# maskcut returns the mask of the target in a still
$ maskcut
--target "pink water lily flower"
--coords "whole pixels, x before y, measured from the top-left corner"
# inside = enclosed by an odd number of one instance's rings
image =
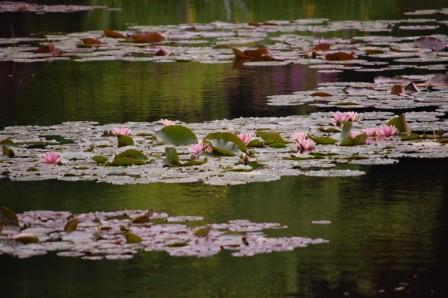
[[[310,152],[314,150],[316,145],[314,141],[308,138],[307,134],[302,132],[297,132],[293,133],[292,138],[296,144],[297,146],[297,151],[300,153]]]
[[[374,127],[370,128],[366,128],[361,131],[366,134],[369,138],[372,138],[380,136],[379,128],[377,127]]]
[[[307,134],[303,132],[295,132],[292,134],[292,138],[294,142],[299,143],[303,141],[304,139],[308,138]]]
[[[247,145],[251,140],[251,136],[248,134],[238,134],[238,136],[243,143]]]
[[[162,118],[162,120],[161,118],[158,122],[163,125],[166,126],[174,125],[175,123],[174,121],[167,119]]]
[[[351,111],[349,112],[340,112],[338,111],[333,114],[333,121],[334,125],[338,126],[344,121],[346,121],[355,122],[359,120],[359,114],[356,112]]]
[[[398,132],[397,128],[394,126],[390,125],[386,125],[379,128],[379,133],[381,137],[383,137],[388,138],[397,134]]]
[[[43,154],[41,158],[42,162],[46,163],[47,164],[57,164],[61,161],[61,157],[60,153],[53,151],[49,152],[45,152],[47,153]]]
[[[310,139],[306,138],[308,139],[303,139],[301,142],[297,143],[297,149],[299,153],[304,153],[313,151],[315,149],[315,145],[316,145],[314,141]]]
[[[193,158],[197,158],[201,155],[204,150],[204,145],[201,143],[197,143],[197,144],[190,145],[188,149],[191,154]]]
[[[128,136],[131,134],[131,130],[128,128],[124,127],[122,128],[116,127],[112,129],[112,134],[115,136],[121,135]]]

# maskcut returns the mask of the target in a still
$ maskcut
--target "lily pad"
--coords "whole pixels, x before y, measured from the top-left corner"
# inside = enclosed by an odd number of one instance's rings
[[[402,114],[398,116],[395,116],[392,118],[388,120],[387,124],[393,126],[401,133],[409,134],[410,133],[410,129],[407,123],[406,119],[405,114]]]
[[[325,145],[333,144],[337,143],[337,140],[331,137],[317,136],[310,136],[310,137],[316,144],[320,144]]]
[[[281,148],[286,147],[286,142],[281,136],[279,133],[273,130],[257,130],[256,133],[257,136],[262,138],[264,140],[265,144],[273,148]]]
[[[116,155],[112,162],[107,165],[116,166],[122,166],[137,165],[141,165],[145,164],[148,160],[148,159],[141,151],[134,149],[129,149],[117,155]]]
[[[181,125],[169,125],[162,128],[157,134],[158,137],[161,138],[164,143],[167,144],[176,145],[174,146],[183,145],[194,144],[198,142],[196,135],[192,131],[192,130],[188,128]]]
[[[28,233],[20,233],[13,236],[12,235],[12,239],[23,244],[28,244],[37,243],[39,242],[39,238],[36,236],[32,234]]]
[[[92,157],[92,160],[96,161],[99,164],[106,164],[108,162],[108,158],[104,156],[100,155],[97,155]]]
[[[122,147],[135,145],[132,137],[124,135],[117,135],[118,147]]]
[[[214,152],[223,155],[227,155],[231,156],[240,154],[242,152],[246,152],[248,147],[243,143],[239,137],[232,133],[226,132],[219,132],[217,133],[211,133],[207,135],[204,139],[210,143],[212,147]]]

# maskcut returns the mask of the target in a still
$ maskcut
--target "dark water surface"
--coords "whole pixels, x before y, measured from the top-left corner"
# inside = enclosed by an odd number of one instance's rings
[[[235,258],[225,253],[209,258],[174,258],[162,253],[141,253],[134,260],[91,262],[51,255],[24,260],[0,256],[1,297],[296,297],[448,297],[446,282],[448,259],[447,160],[403,160],[399,165],[368,167],[366,176],[342,178],[289,177],[273,182],[227,187],[216,187],[197,184],[161,184],[116,186],[105,184],[51,181],[31,182],[12,182],[0,179],[0,205],[9,207],[18,212],[43,209],[81,212],[152,208],[174,215],[202,215],[209,222],[243,219],[286,224],[289,228],[271,235],[305,236],[329,239],[330,243],[297,250],[292,252],[261,255],[249,258]],[[334,75],[323,75],[304,66],[294,66],[234,69],[231,64],[206,65],[193,63],[58,62],[29,64],[0,63],[0,128],[11,125],[38,124],[52,124],[73,120],[89,120],[102,122],[153,121],[163,117],[191,122],[245,116],[264,116],[306,114],[313,111],[306,107],[266,107],[266,96],[314,88],[318,82],[345,79]],[[108,27],[123,29],[129,24],[172,24],[189,22],[230,21],[238,22],[311,17],[326,17],[332,19],[386,19],[403,18],[402,11],[448,6],[446,1],[369,0],[363,1],[86,1],[77,3],[106,4],[112,7],[122,7],[121,11],[98,11],[83,13],[46,15],[22,14],[0,14],[0,34],[9,38],[12,28],[16,37],[51,32],[71,32],[102,29]],[[332,220],[331,225],[312,225],[311,220]]]

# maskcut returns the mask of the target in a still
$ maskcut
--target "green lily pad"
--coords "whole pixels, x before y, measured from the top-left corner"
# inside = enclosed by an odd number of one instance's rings
[[[53,141],[51,140],[58,142],[60,144],[71,144],[75,142],[72,140],[59,135],[40,135],[39,137],[45,138],[45,140],[49,141]]]
[[[405,114],[400,114],[402,115],[392,117],[392,118],[388,120],[387,124],[395,127],[399,132],[399,133],[403,133],[407,134],[411,133],[410,129],[407,123],[405,116]]]
[[[356,146],[365,144],[366,141],[368,137],[366,134],[360,134],[355,137],[356,138],[351,138],[350,136],[346,136],[340,143],[340,146]]]
[[[141,151],[134,149],[129,149],[117,155],[116,155],[112,162],[107,165],[114,166],[121,166],[138,165],[142,165],[146,163],[147,163],[148,159]]]
[[[219,154],[223,155],[227,155],[231,156],[236,155],[242,152],[247,152],[247,148],[243,141],[239,137],[232,133],[226,132],[219,132],[217,133],[212,133],[208,134],[205,138],[211,145],[213,149],[213,151]]]
[[[319,131],[327,133],[335,133],[340,132],[340,129],[336,127],[323,128],[321,127],[320,126]]]
[[[352,127],[352,122],[348,121],[342,121],[341,124],[341,128],[340,141],[341,141],[350,136],[350,132]]]
[[[126,239],[127,243],[133,244],[140,243],[142,240],[143,239],[139,236],[128,230],[126,231],[123,232],[123,233]]]
[[[265,144],[273,148],[281,148],[286,147],[286,142],[281,136],[279,133],[273,130],[257,130],[256,133],[257,136],[262,138],[264,140]]]
[[[93,156],[92,159],[93,160],[99,164],[103,164],[107,163],[108,160],[109,159],[104,156],[100,155],[95,155],[97,156]]]
[[[7,225],[11,225],[18,226],[19,224],[18,218],[16,214],[10,209],[6,207],[0,207],[0,224]]]
[[[410,141],[423,139],[423,137],[419,135],[414,133],[409,133],[411,134],[405,134],[400,136],[401,141]]]
[[[264,147],[264,142],[262,140],[255,138],[251,140],[246,146],[249,148],[260,148]]]
[[[203,227],[196,229],[193,233],[194,235],[198,237],[207,237],[210,231],[210,227],[208,226],[204,227]]]
[[[69,220],[64,227],[64,231],[67,232],[72,232],[76,230],[77,226],[79,223],[79,219],[77,218],[73,218]]]
[[[132,137],[124,135],[117,135],[118,147],[122,147],[135,145]]]
[[[163,127],[158,133],[157,131],[157,136],[162,139],[165,144],[171,144],[176,146],[181,145],[194,144],[198,142],[196,135],[188,128],[180,125],[171,125]]]
[[[338,141],[337,140],[333,138],[329,137],[321,136],[311,136],[310,138],[317,144],[327,145],[334,144]]]
[[[183,162],[180,160],[177,152],[176,148],[172,147],[166,147],[165,150],[165,155],[164,166],[169,167],[192,166],[205,164],[204,163],[208,160],[206,159],[195,159]]]

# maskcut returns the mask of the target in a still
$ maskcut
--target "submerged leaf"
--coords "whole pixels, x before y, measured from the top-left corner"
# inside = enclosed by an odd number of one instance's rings
[[[198,143],[196,135],[192,131],[192,130],[188,128],[181,125],[170,125],[163,127],[158,133],[157,131],[157,136],[162,139],[165,144],[171,144],[176,146],[181,145],[185,145],[194,144]]]
[[[286,142],[281,136],[279,133],[273,130],[257,130],[256,133],[257,136],[262,138],[264,140],[265,144],[271,147],[276,148],[282,148],[286,146]]]

